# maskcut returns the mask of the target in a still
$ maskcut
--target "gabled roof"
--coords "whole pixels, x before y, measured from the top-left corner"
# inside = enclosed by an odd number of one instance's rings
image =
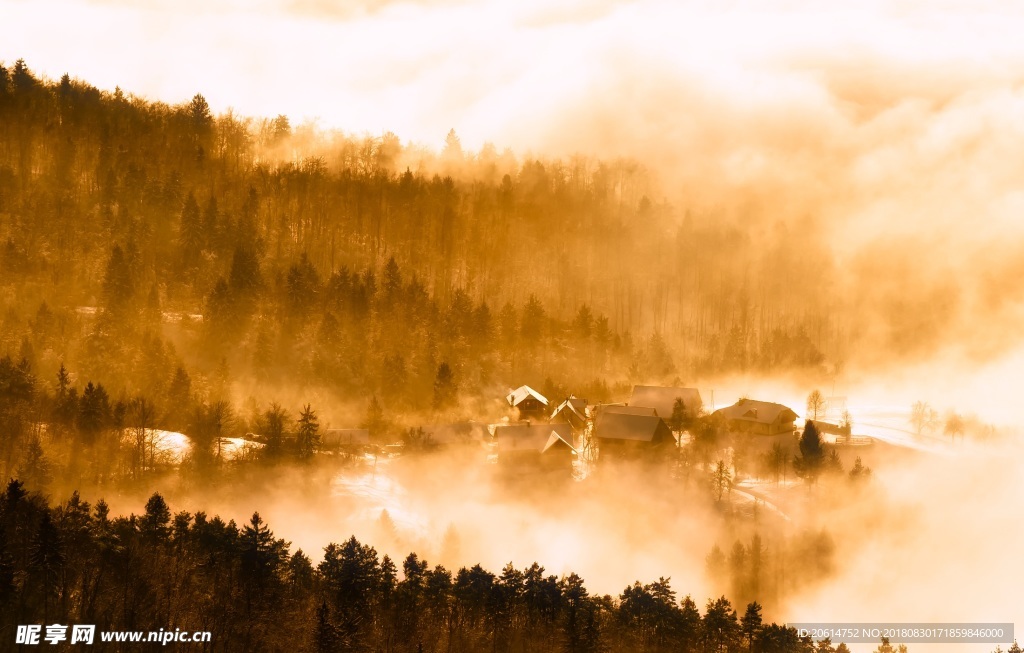
[[[671,432],[663,420],[653,413],[653,409],[646,409],[652,412],[648,414],[632,412],[615,412],[605,409],[598,417],[595,424],[595,436],[599,439],[624,440],[652,442],[659,436],[659,431],[663,430],[662,436],[671,436]]]
[[[518,424],[495,427],[495,438],[499,455],[503,452],[514,452],[535,451],[543,454],[561,442],[571,450],[576,451],[572,445],[572,431],[568,424]]]
[[[513,407],[517,406],[526,399],[531,396],[539,401],[546,407],[549,402],[543,395],[526,385],[524,385],[510,392],[506,397],[507,402]]]
[[[628,404],[622,403],[601,403],[593,406],[590,411],[593,416],[598,416],[602,413],[612,408],[620,407],[624,407]]]
[[[577,411],[581,412],[585,409],[589,402],[585,399],[576,397],[575,395],[571,395],[562,403],[566,403],[572,405]]]
[[[636,406],[616,404],[608,404],[601,407],[600,413],[646,416],[660,416],[655,408],[640,406]]]
[[[789,408],[777,403],[746,399],[741,399],[735,404],[716,411],[728,420],[735,420],[766,424],[772,423],[781,417],[784,421],[792,421],[797,418],[797,414]]]
[[[702,402],[699,392],[696,388],[670,387],[637,385],[633,387],[629,403],[633,406],[641,406],[654,408],[662,418],[669,419],[672,415],[676,399],[682,399],[685,409],[692,412],[700,408]]]
[[[587,404],[586,400],[581,399],[571,396],[556,407],[552,413],[552,418],[565,411],[582,421],[586,421],[586,408]]]
[[[551,448],[560,444],[568,447],[571,451],[575,452],[574,447],[564,438],[560,434],[553,430],[550,434],[547,440],[541,449],[541,454],[545,453]]]

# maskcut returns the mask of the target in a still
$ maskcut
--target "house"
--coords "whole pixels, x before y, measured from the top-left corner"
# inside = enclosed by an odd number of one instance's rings
[[[321,449],[349,453],[363,453],[373,448],[368,429],[326,429],[321,433],[320,440]]]
[[[736,404],[718,410],[714,414],[725,420],[730,430],[734,432],[764,435],[790,434],[795,430],[794,422],[798,415],[791,409],[777,403],[741,398]]]
[[[655,416],[660,417],[656,409],[650,407],[636,406],[625,404],[603,404],[598,407],[597,412],[598,416],[606,413],[643,416]]]
[[[573,438],[571,428],[568,424],[518,424],[497,426],[494,431],[495,448],[497,453],[497,463],[504,473],[542,473],[553,472],[570,476],[572,472],[572,464],[576,452],[572,444]]]
[[[599,459],[634,458],[657,456],[666,449],[675,445],[672,432],[662,418],[658,416],[655,409],[635,406],[610,406],[601,407],[595,420],[594,435],[598,444]]]
[[[598,404],[592,407],[590,411],[591,415],[596,418],[602,413],[608,410],[627,407],[627,403],[601,403],[603,404]]]
[[[692,418],[698,415],[702,406],[702,401],[699,391],[695,388],[651,386],[638,385],[633,387],[632,393],[628,403],[632,406],[640,406],[654,408],[659,416],[667,422],[671,421],[677,399],[682,400],[685,411],[688,417]]]
[[[567,399],[558,405],[551,414],[551,421],[568,423],[576,432],[585,429],[587,421],[587,401],[571,395]]]
[[[510,406],[516,409],[520,419],[534,419],[546,417],[549,403],[545,397],[535,390],[525,385],[514,390],[510,390],[506,396],[506,400]]]

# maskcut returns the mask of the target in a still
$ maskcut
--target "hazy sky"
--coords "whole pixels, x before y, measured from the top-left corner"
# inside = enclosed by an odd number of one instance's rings
[[[624,148],[667,128],[684,132],[692,127],[683,116],[674,127],[648,113],[653,102],[680,116],[691,105],[721,105],[726,112],[754,111],[765,119],[830,106],[835,96],[845,108],[867,114],[907,97],[945,98],[972,89],[1014,84],[1024,57],[1024,41],[1018,38],[1024,10],[1019,3],[952,2],[839,2],[801,1],[715,2],[571,0],[553,8],[548,1],[370,0],[147,0],[0,0],[0,61],[24,57],[32,68],[54,79],[66,71],[107,90],[115,87],[176,104],[202,91],[217,112],[231,107],[247,115],[287,114],[297,123],[308,117],[351,132],[393,130],[403,138],[438,145],[451,126],[473,147],[487,140],[521,149],[552,145],[584,149],[587,140],[564,135],[564,126],[590,110],[612,110],[616,127],[601,145]]]

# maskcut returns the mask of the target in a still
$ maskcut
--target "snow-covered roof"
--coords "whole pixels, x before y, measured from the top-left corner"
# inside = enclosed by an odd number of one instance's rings
[[[572,432],[568,424],[514,424],[516,425],[498,426],[495,430],[495,437],[499,456],[501,452],[534,451],[545,453],[560,441],[573,450],[572,441]]]
[[[546,407],[549,403],[547,399],[537,391],[526,385],[523,385],[516,389],[509,392],[506,399],[510,405],[514,407],[519,405],[523,401],[531,396],[540,402]]]
[[[781,416],[784,421],[794,421],[798,415],[791,409],[778,403],[747,399],[740,399],[736,404],[723,408],[716,412],[730,420],[736,420],[767,424],[771,424]]]

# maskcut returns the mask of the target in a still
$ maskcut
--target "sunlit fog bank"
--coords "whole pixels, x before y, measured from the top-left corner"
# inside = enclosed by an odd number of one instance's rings
[[[737,598],[735,579],[709,575],[709,554],[716,545],[728,556],[734,543],[761,537],[766,568],[772,568],[780,587],[759,597],[769,618],[792,622],[1020,622],[1019,552],[1014,544],[1024,535],[1020,522],[1021,422],[1012,406],[1017,354],[983,368],[945,361],[918,365],[876,380],[844,373],[814,377],[736,375],[696,379],[703,395],[718,408],[742,397],[769,398],[803,411],[804,400],[812,386],[846,403],[854,434],[871,436],[877,444],[863,455],[872,468],[872,481],[863,488],[841,478],[808,489],[794,477],[782,493],[765,478],[730,490],[728,509],[717,503],[697,470],[689,483],[644,468],[592,471],[586,479],[553,485],[505,482],[486,453],[475,449],[452,456],[440,453],[418,457],[370,457],[338,467],[332,461],[310,468],[278,470],[254,477],[241,488],[229,484],[213,493],[189,484],[166,486],[167,498],[176,508],[207,511],[242,520],[255,509],[283,536],[315,558],[327,543],[352,534],[398,560],[411,551],[451,569],[479,562],[491,570],[540,562],[552,574],[580,573],[594,592],[616,595],[632,582],[670,576],[675,588],[700,600],[722,594]],[[936,424],[915,435],[910,406],[925,401],[943,417],[953,412],[977,420],[979,430],[951,438]],[[110,500],[115,509],[132,512],[146,497],[127,494]],[[771,567],[776,556],[785,556],[792,569]],[[822,551],[814,548],[818,535],[825,537]]]

